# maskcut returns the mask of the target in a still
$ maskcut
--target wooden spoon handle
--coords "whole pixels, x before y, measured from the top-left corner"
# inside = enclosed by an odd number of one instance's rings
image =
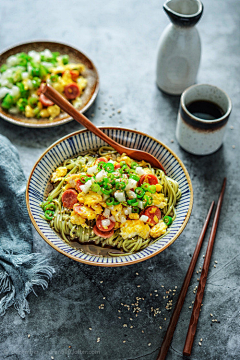
[[[68,101],[57,91],[51,86],[48,84],[46,84],[42,92],[46,96],[63,110],[71,116],[78,122],[104,141],[114,148],[119,154],[123,153],[125,149],[119,144],[104,133],[91,122],[87,118],[76,109],[74,108],[72,104]]]

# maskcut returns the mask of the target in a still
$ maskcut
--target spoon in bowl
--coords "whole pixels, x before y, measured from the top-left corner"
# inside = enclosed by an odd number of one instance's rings
[[[162,169],[166,175],[165,170],[161,163],[152,155],[144,151],[129,148],[119,144],[115,141],[109,137],[91,122],[87,117],[82,114],[76,109],[74,108],[72,104],[68,101],[57,91],[50,85],[46,84],[42,92],[42,93],[57,105],[64,111],[70,115],[74,119],[90,131],[103,140],[116,150],[119,154],[126,153],[127,155],[135,160],[139,160],[139,161],[143,160],[150,163],[153,167]]]

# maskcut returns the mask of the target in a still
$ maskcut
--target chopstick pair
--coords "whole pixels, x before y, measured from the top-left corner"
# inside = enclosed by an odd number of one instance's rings
[[[195,301],[193,308],[183,352],[183,355],[190,356],[195,335],[202,301],[207,278],[215,237],[225,188],[226,184],[226,177],[224,179],[216,210],[210,235],[206,252],[205,257]],[[210,207],[203,227],[200,235],[191,261],[186,275],[177,301],[163,341],[158,355],[157,360],[164,360],[166,356],[173,337],[174,332],[176,327],[181,310],[186,296],[190,281],[196,264],[204,238],[210,219],[214,205],[214,200]]]

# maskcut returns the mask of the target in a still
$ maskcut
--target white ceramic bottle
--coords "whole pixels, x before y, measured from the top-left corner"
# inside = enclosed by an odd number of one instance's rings
[[[200,0],[169,0],[164,3],[163,7],[170,19],[172,23],[167,26],[162,34],[158,44],[157,67],[157,86],[163,91],[170,94],[179,95],[188,87],[194,84],[195,82],[199,66],[201,54],[201,44],[199,34],[197,29],[195,26],[201,17],[203,10],[203,5]]]

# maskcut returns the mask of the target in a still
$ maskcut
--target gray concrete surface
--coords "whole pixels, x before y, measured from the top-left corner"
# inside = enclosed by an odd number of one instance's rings
[[[174,139],[179,98],[165,95],[158,90],[155,84],[155,64],[158,38],[169,21],[162,9],[163,1],[124,0],[62,1],[5,1],[1,0],[0,50],[20,42],[36,39],[49,39],[66,42],[81,49],[91,57],[99,69],[101,85],[101,91],[94,106],[87,112],[88,116],[95,114],[92,120],[95,125],[116,125],[138,129],[156,137],[173,149],[183,161],[189,172],[194,187],[194,207],[188,225],[176,242],[161,254],[145,262],[123,268],[97,268],[74,262],[55,251],[34,231],[34,250],[45,253],[57,270],[47,291],[36,289],[38,297],[32,294],[29,298],[31,313],[23,321],[12,308],[1,320],[0,331],[0,359],[16,360],[79,359],[123,360],[138,359],[155,360],[172,312],[166,310],[166,290],[176,288],[176,296],[171,296],[174,305],[186,272],[210,202],[217,199],[223,178],[227,175],[227,186],[196,336],[191,360],[240,360],[239,307],[239,219],[240,205],[239,201],[240,185],[239,143],[240,79],[239,63],[240,49],[240,5],[238,0],[204,0],[204,15],[198,26],[202,41],[202,58],[197,82],[214,84],[224,89],[232,99],[233,107],[223,147],[211,156],[197,157],[184,152]],[[8,137],[19,150],[24,171],[28,177],[32,167],[45,148],[59,138],[80,128],[79,124],[73,122],[53,129],[34,130],[13,126],[0,118],[0,133]],[[182,352],[191,312],[190,306],[195,297],[193,291],[199,276],[195,271],[168,355],[167,360],[184,359]],[[145,301],[140,301],[141,312],[136,317],[132,310],[136,297],[143,297]],[[116,109],[122,109],[122,113],[109,118],[111,102]],[[202,265],[207,242],[206,238],[196,270]],[[161,313],[154,316],[151,307],[160,309]],[[104,115],[98,107],[109,109]],[[99,305],[105,303],[104,309],[100,310]],[[211,313],[218,322],[212,322]],[[202,337],[202,346],[197,344]],[[124,304],[130,305],[129,311]],[[214,269],[214,260],[218,262]]]

